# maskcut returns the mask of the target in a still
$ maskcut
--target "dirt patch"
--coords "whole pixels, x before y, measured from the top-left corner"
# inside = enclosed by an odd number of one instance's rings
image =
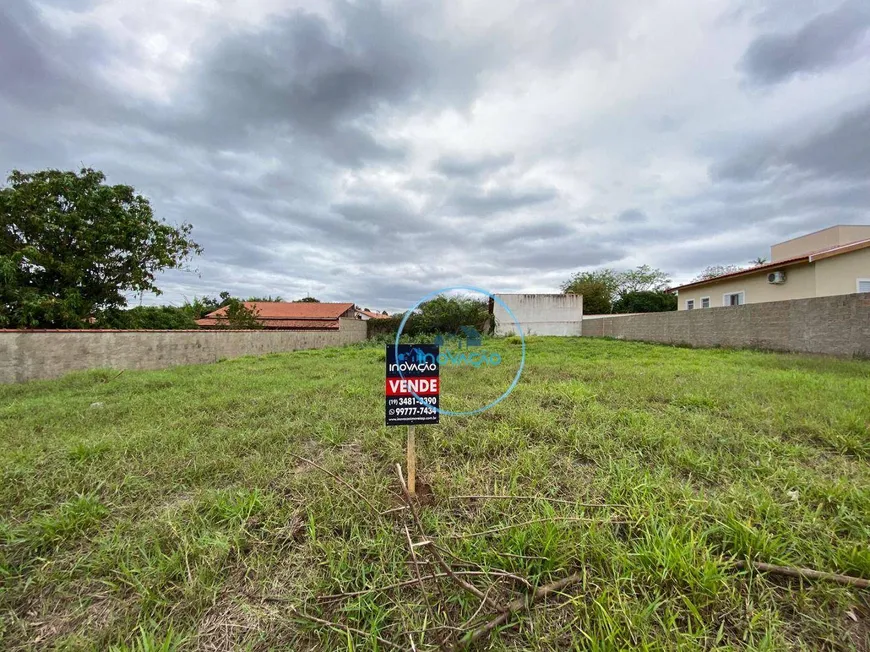
[[[20,631],[23,639],[21,647],[17,647],[11,636],[8,649],[48,649],[56,646],[65,638],[78,632],[87,631],[92,633],[110,629],[113,623],[131,612],[135,607],[135,600],[121,600],[116,595],[100,594],[90,598],[59,597],[40,599],[44,609],[38,613],[35,609],[24,609],[14,630]]]
[[[262,608],[251,603],[246,596],[235,593],[224,593],[218,597],[215,603],[204,615],[200,622],[196,638],[197,648],[221,652],[241,649],[246,638],[253,632],[260,630],[265,619]]]
[[[857,652],[870,652],[870,607],[857,605],[846,611],[844,622],[844,628],[848,633],[849,637]]]

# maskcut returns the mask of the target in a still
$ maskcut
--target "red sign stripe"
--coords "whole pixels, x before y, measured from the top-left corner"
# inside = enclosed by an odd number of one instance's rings
[[[437,377],[415,377],[413,378],[389,378],[385,379],[385,390],[386,396],[413,396],[412,391],[421,396],[434,396],[439,395],[440,389],[440,379]]]

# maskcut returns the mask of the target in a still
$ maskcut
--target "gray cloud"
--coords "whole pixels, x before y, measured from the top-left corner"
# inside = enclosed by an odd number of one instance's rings
[[[812,133],[792,142],[781,140],[754,144],[733,156],[713,165],[710,171],[711,177],[717,180],[749,181],[765,177],[780,171],[786,173],[795,172],[831,178],[866,179],[870,173],[870,149],[867,145],[870,140],[870,104],[849,111]]]
[[[490,190],[473,189],[473,190],[463,189],[454,194],[449,201],[450,208],[459,214],[468,215],[486,216],[501,212],[534,206],[552,201],[558,196],[558,191],[554,188],[539,188],[524,190],[503,187]]]
[[[394,198],[375,198],[366,200],[348,202],[332,205],[332,210],[344,217],[349,222],[381,235],[391,237],[396,233],[412,233],[433,232],[437,227],[437,222],[421,215],[413,207]]]
[[[582,238],[572,238],[567,240],[559,240],[549,243],[537,243],[531,244],[527,242],[517,243],[508,249],[498,252],[500,262],[511,267],[516,271],[526,273],[533,270],[538,272],[552,270],[563,270],[567,272],[574,269],[599,266],[612,264],[622,259],[626,250],[614,244]]]
[[[447,48],[416,26],[415,21],[424,17],[436,34],[446,17],[432,4],[415,17],[411,7],[389,9],[378,2],[352,3],[334,2],[334,23],[321,16],[296,11],[271,23],[265,28],[240,32],[215,41],[204,54],[192,74],[194,82],[181,103],[154,116],[153,128],[172,131],[181,137],[208,146],[241,146],[285,139],[296,141],[302,147],[317,149],[339,164],[359,166],[370,160],[401,161],[406,154],[406,144],[375,132],[371,120],[382,111],[406,106],[420,108],[435,97],[437,105],[463,109],[475,94],[481,67],[487,64],[492,43],[456,43]]]
[[[862,108],[848,113],[839,118],[833,125],[795,146],[786,150],[783,160],[802,170],[823,176],[853,179],[867,179],[870,175],[870,104]]]
[[[88,82],[90,76],[114,51],[103,34],[94,30],[80,29],[72,35],[59,34],[42,23],[36,10],[28,2],[7,3],[0,7],[0,85],[3,101],[42,110],[49,110],[74,104],[87,105],[91,103],[93,91]]]
[[[171,271],[161,277],[168,301],[222,291],[355,301],[376,308],[401,309],[437,287],[461,284],[508,291],[553,290],[574,271],[599,266],[626,267],[647,263],[669,270],[676,281],[690,278],[709,263],[742,263],[766,252],[771,243],[837,222],[866,222],[870,197],[870,106],[855,101],[870,94],[864,4],[850,3],[820,17],[815,3],[771,0],[732,11],[730,1],[705,3],[696,13],[635,0],[589,3],[579,15],[573,2],[519,3],[390,2],[330,0],[276,12],[271,0],[180,6],[172,0],[93,2],[21,2],[0,7],[0,169],[95,166],[116,183],[130,183],[150,198],[156,214],[172,223],[191,222],[206,254],[195,262],[199,274]],[[672,26],[690,21],[702,38],[673,42]],[[729,81],[736,67],[765,92]]]
[[[647,217],[644,212],[638,209],[628,209],[622,212],[617,216],[616,220],[623,223],[632,224],[641,223],[646,221]]]
[[[485,236],[488,241],[493,243],[537,241],[542,240],[547,241],[566,237],[576,233],[575,229],[561,221],[547,220],[534,221],[536,222],[503,229],[494,234],[488,233]]]
[[[773,84],[785,81],[801,73],[816,73],[858,56],[857,49],[870,27],[870,7],[865,2],[851,1],[843,4],[836,10],[817,16],[795,31],[784,33],[770,33],[759,36],[751,43],[742,61],[743,68],[753,81],[763,84]]]
[[[510,154],[490,154],[474,157],[455,155],[442,156],[436,163],[435,168],[441,174],[452,177],[477,177],[487,173],[491,173],[509,165],[514,162],[514,156]]]

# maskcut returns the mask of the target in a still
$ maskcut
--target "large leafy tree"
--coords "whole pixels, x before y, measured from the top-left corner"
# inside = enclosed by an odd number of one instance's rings
[[[618,293],[620,298],[631,293],[644,292],[664,292],[667,288],[671,280],[668,274],[656,268],[652,268],[648,265],[641,265],[634,269],[623,272],[619,275],[619,286]]]
[[[583,311],[587,314],[604,314],[612,312],[612,304],[618,293],[620,282],[620,273],[613,269],[605,268],[600,270],[583,272],[579,272],[562,284],[561,289],[565,294],[583,294]]]
[[[415,331],[430,333],[443,333],[458,334],[461,326],[472,326],[482,333],[488,331],[489,313],[487,302],[474,297],[452,296],[439,295],[421,305],[418,311],[409,321],[409,334]]]
[[[102,313],[96,325],[102,328],[160,330],[197,329],[194,314],[188,306],[138,306],[127,310],[118,310],[110,309]]]
[[[126,305],[125,293],[150,291],[159,294],[155,281],[157,273],[164,269],[179,268],[202,248],[190,238],[192,227],[187,223],[175,228],[155,218],[148,200],[127,185],[107,185],[101,172],[86,168],[78,172],[51,170],[32,173],[12,172],[6,185],[0,191],[0,326],[23,327],[82,327],[101,312]]]
[[[259,319],[259,310],[253,308],[249,308],[241,301],[237,299],[230,299],[226,305],[225,322],[225,328],[241,330],[242,329],[259,329],[263,328],[263,324]]]
[[[606,283],[599,280],[587,279],[578,279],[575,277],[572,282],[569,290],[562,290],[567,294],[579,294],[583,296],[583,310],[585,314],[606,314],[612,312],[613,303],[611,290]]]
[[[614,312],[616,304],[623,306],[627,305],[626,297],[633,296],[639,293],[650,293],[663,294],[671,280],[667,273],[647,265],[641,265],[634,269],[621,272],[610,268],[584,272],[579,272],[562,284],[561,288],[564,293],[583,294],[583,310],[585,314],[604,314]],[[646,305],[653,305],[648,300],[640,299]],[[635,302],[637,298],[632,298],[630,302]]]
[[[482,334],[489,334],[493,325],[489,312],[488,302],[472,297],[440,295],[419,306],[409,317],[403,329],[403,334],[413,337],[436,333],[449,334],[460,334],[462,326],[472,326]],[[371,320],[367,322],[370,336],[390,333],[395,334],[404,317],[404,313],[397,313],[388,319]]]
[[[677,297],[674,295],[665,291],[658,291],[643,290],[637,291],[626,292],[613,304],[613,313],[638,313],[671,311],[677,309]]]

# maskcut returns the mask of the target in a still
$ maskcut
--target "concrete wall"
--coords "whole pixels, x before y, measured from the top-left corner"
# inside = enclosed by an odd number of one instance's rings
[[[583,310],[581,295],[561,294],[497,294],[496,296],[506,304],[520,323],[524,334],[541,335],[574,336],[581,335]],[[517,334],[517,326],[513,319],[498,302],[494,302],[493,309],[496,324],[495,335],[504,335]]]
[[[759,273],[725,280],[678,291],[678,310],[686,310],[686,301],[694,299],[696,309],[701,308],[701,298],[707,296],[711,299],[711,308],[723,306],[723,294],[743,291],[745,304],[849,294],[857,292],[857,278],[870,278],[870,247],[813,262],[781,267],[786,275],[786,282],[780,285],[768,283],[766,276],[776,268],[766,269]]]
[[[340,319],[340,329],[329,331],[202,330],[196,331],[101,331],[95,330],[61,331],[0,331],[0,384],[58,377],[73,371],[99,368],[126,369],[160,369],[179,365],[209,363],[225,358],[345,345],[366,340],[367,323],[354,319]]]
[[[732,347],[815,353],[852,357],[870,357],[870,294],[865,293],[699,310],[612,316],[598,319],[584,319],[583,336],[606,336],[622,339],[706,347]]]

